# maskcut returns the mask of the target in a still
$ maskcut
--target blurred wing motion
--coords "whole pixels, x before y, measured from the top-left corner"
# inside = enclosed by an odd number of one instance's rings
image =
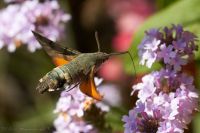
[[[94,65],[91,71],[90,70],[89,76],[80,83],[80,90],[85,94],[95,99],[100,101],[101,99],[102,101],[102,97],[97,90],[94,80],[94,70],[95,66]]]
[[[34,35],[37,40],[42,46],[44,50],[45,50],[48,55],[52,57],[54,63],[58,66],[65,64],[69,62],[73,59],[78,55],[80,54],[80,52],[69,48],[63,47],[56,43],[52,41],[38,33],[34,31],[32,31]]]

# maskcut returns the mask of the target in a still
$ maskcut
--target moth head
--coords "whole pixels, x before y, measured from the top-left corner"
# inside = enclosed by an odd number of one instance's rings
[[[129,55],[132,61],[134,69],[135,69],[135,65],[134,64],[133,59],[129,51],[120,52],[112,53],[108,53],[110,54],[102,52],[101,53],[100,46],[100,45],[97,30],[95,33],[95,36],[97,44],[98,49],[97,56],[98,54],[97,58],[98,56],[96,63],[98,65],[100,65],[104,62],[109,59],[109,57],[118,55],[127,54]]]
[[[95,65],[98,66],[99,66],[107,60],[108,60],[110,56],[108,56],[110,55],[104,52],[96,52],[94,56],[94,57],[96,61],[94,62],[96,62]]]

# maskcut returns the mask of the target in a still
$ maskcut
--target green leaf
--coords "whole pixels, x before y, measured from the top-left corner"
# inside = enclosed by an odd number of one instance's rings
[[[124,108],[120,108],[114,107],[106,114],[106,121],[112,128],[113,132],[117,132],[121,131],[122,132],[124,130],[123,125],[124,124],[121,119],[122,119],[122,116],[128,113],[127,112]]]
[[[200,129],[199,122],[200,124],[200,114],[199,113],[195,115],[193,122],[194,133],[199,133]]]
[[[135,35],[133,41],[132,46],[129,51],[136,56],[134,56],[134,61],[136,68],[137,73],[146,72],[150,71],[151,70],[146,67],[140,66],[139,63],[137,47],[141,41],[144,36],[144,31],[149,30],[147,29],[158,27],[169,26],[172,24],[181,24],[184,26],[189,26],[189,24],[192,28],[192,24],[195,24],[200,21],[200,15],[199,0],[182,0],[177,2],[176,2],[170,6],[159,12],[151,17],[143,24],[139,30]],[[131,57],[126,56],[124,60],[125,62],[125,68],[128,73],[132,73],[133,74],[134,72],[131,64],[132,64],[131,60],[129,58]],[[155,64],[153,69],[159,68],[159,64]],[[200,29],[198,27],[198,34]]]

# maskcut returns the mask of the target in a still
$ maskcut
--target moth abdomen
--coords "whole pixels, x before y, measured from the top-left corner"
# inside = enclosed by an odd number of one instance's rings
[[[39,93],[42,93],[46,91],[54,91],[59,89],[57,88],[61,88],[65,85],[63,84],[68,84],[68,85],[72,83],[71,78],[68,72],[67,71],[63,71],[60,67],[57,67],[55,68],[44,76],[44,77],[39,80],[39,83],[36,89],[37,91],[38,89]]]

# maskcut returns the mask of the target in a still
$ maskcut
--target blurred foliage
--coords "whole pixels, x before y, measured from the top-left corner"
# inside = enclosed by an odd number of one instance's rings
[[[123,115],[128,113],[127,112],[124,108],[119,108],[113,107],[112,109],[111,107],[110,113],[109,111],[106,118],[106,122],[111,126],[113,131],[123,131],[123,126],[122,126],[123,124],[122,119],[121,121]]]
[[[156,0],[156,5],[158,9],[162,9],[167,7],[177,1],[179,0]]]

